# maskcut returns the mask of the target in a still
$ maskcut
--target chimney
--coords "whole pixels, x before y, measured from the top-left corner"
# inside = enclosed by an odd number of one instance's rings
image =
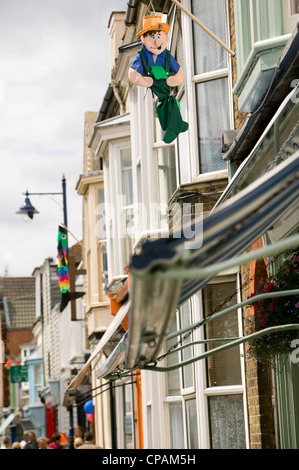
[[[108,27],[110,31],[111,42],[110,51],[110,61],[111,73],[114,68],[115,62],[119,54],[118,49],[122,45],[125,32],[125,12],[112,12],[109,21]]]

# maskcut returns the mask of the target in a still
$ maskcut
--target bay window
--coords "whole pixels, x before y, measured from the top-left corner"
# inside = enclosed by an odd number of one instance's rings
[[[129,139],[121,139],[112,144],[109,153],[109,159],[105,160],[107,175],[105,186],[105,226],[107,233],[107,242],[108,260],[110,264],[109,272],[111,273],[111,278],[124,274],[124,267],[129,263],[133,250],[134,235],[133,204],[133,192],[132,173],[131,150]]]
[[[98,188],[98,222],[97,220],[98,227],[98,254],[99,264],[98,262],[99,270],[99,280],[101,284],[100,286],[99,292],[105,292],[106,288],[108,284],[108,270],[107,257],[106,222],[105,214],[103,210],[104,204],[104,188]]]
[[[245,429],[245,420],[241,362],[241,350],[240,345],[227,349],[218,354],[211,355],[206,360],[206,387],[204,392],[207,400],[209,418],[210,438],[210,447],[214,449],[237,449],[246,448]],[[204,318],[208,317],[219,309],[223,309],[234,305],[238,302],[235,276],[225,278],[218,278],[206,286],[202,291]],[[215,340],[215,342],[208,342],[206,346],[207,351],[226,343],[224,339],[240,337],[241,329],[241,320],[236,310],[206,324],[205,335],[206,340]]]
[[[172,370],[165,373],[165,405],[167,412],[169,431],[168,445],[172,448],[191,448],[236,449],[246,448],[246,418],[243,380],[242,351],[242,346],[236,346],[209,357]],[[165,358],[167,366],[172,366],[208,351],[225,343],[228,338],[239,337],[242,331],[241,313],[234,311],[207,323],[205,328],[196,329],[167,341],[165,351],[168,353]],[[236,304],[240,301],[237,286],[237,275],[230,275],[226,277],[218,277],[201,290],[201,294],[197,296],[198,304],[191,299],[183,304],[178,311],[170,332],[184,329],[193,324],[200,318],[205,318],[220,310]],[[203,394],[203,399],[198,398],[201,390]]]
[[[192,22],[193,48],[193,73],[191,79],[195,87],[195,97],[197,112],[197,125],[199,168],[199,173],[207,173],[225,170],[227,166],[222,157],[222,131],[231,128],[231,102],[229,94],[229,74],[228,55],[226,51],[200,27]],[[225,0],[212,0],[208,3],[197,0],[191,0],[192,14],[198,18],[227,45],[228,39],[227,4]]]

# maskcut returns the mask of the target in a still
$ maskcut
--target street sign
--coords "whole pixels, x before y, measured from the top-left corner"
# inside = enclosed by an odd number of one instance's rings
[[[28,366],[11,366],[10,371],[10,382],[13,383],[27,382],[28,380]]]

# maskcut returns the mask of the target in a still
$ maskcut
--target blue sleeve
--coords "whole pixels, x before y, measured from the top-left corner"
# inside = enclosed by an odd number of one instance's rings
[[[180,67],[180,66],[171,54],[170,61],[170,71],[175,73],[175,74],[179,71]]]
[[[144,70],[141,58],[141,54],[140,56],[139,52],[131,65],[131,69],[132,68],[138,72],[142,75],[144,74]]]

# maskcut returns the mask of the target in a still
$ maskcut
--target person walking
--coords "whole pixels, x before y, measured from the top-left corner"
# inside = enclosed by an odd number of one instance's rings
[[[38,449],[38,445],[37,443],[36,436],[35,432],[31,431],[29,433],[29,439],[27,443],[24,448],[25,449],[30,449],[30,450],[34,449]]]
[[[62,444],[61,439],[61,434],[59,433],[54,433],[51,438],[51,442],[48,447],[51,449],[64,449],[69,448],[70,444],[70,442],[66,435],[64,434],[63,433],[64,441]]]
[[[101,447],[97,446],[94,442],[94,437],[93,433],[89,432],[87,432],[85,436],[84,443],[84,444],[79,447],[78,446],[78,450],[83,449],[101,449]]]
[[[7,436],[6,435],[3,439],[3,443],[2,444],[1,449],[10,449],[10,438]]]
[[[24,449],[30,439],[29,433],[28,432],[24,434],[23,437],[23,438],[20,443],[22,449]]]
[[[22,449],[20,442],[16,441],[12,443],[11,449]]]
[[[82,438],[83,441],[84,437],[84,430],[82,426],[76,426],[74,430],[74,439],[78,437]]]
[[[38,445],[38,449],[48,449],[48,443],[49,445],[48,438],[46,437],[41,436],[43,437],[39,437],[37,441]]]
[[[74,440],[74,449],[78,449],[79,447],[83,445],[83,439],[80,437],[76,437]]]

